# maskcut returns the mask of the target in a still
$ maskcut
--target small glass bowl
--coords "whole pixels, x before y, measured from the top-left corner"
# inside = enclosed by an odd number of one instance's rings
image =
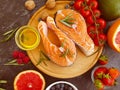
[[[23,26],[18,29],[15,35],[15,41],[18,47],[23,50],[30,50],[34,49],[39,45],[40,41],[40,35],[38,31],[38,30],[31,26],[25,25],[27,26]],[[28,43],[31,43],[32,38],[34,42],[34,43],[27,45],[29,44],[25,44]],[[25,43],[22,43],[25,41],[27,42]],[[27,39],[24,40],[25,37]],[[32,37],[33,36],[35,37]]]
[[[94,74],[95,70],[101,67],[105,67],[108,68],[110,67],[103,65],[99,65],[101,66],[97,66],[92,70],[91,75],[91,79],[94,84],[94,79],[95,81],[94,77]],[[111,87],[112,86],[105,86],[104,89],[107,89]]]
[[[55,82],[49,85],[46,89],[47,90],[78,90],[76,86],[69,82],[63,81],[58,81],[56,82]]]

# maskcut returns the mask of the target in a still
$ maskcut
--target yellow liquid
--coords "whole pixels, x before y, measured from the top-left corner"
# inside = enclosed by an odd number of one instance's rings
[[[27,29],[23,31],[20,38],[21,42],[21,44],[27,47],[27,46],[31,46],[34,45],[37,40],[37,36],[36,36],[35,32],[34,32],[31,30]]]

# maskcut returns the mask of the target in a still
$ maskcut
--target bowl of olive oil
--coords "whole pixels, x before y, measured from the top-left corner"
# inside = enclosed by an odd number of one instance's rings
[[[27,26],[23,26],[18,29],[15,35],[15,41],[18,47],[23,50],[30,50],[34,49],[39,45],[40,41],[40,35],[37,29],[31,26],[25,25]]]

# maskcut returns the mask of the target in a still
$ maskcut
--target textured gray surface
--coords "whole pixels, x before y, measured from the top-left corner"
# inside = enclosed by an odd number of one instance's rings
[[[8,83],[6,84],[0,84],[0,87],[6,88],[6,90],[13,90],[13,82],[16,75],[21,71],[25,70],[32,69],[36,70],[40,72],[44,75],[46,82],[46,86],[47,86],[53,82],[55,81],[62,80],[68,81],[74,84],[80,90],[95,90],[90,76],[92,68],[91,70],[90,70],[86,73],[80,76],[74,78],[68,79],[60,79],[51,77],[43,73],[36,68],[32,63],[22,66],[4,66],[3,64],[10,60],[11,59],[11,55],[14,50],[18,50],[18,48],[15,43],[14,39],[13,37],[10,41],[0,44],[0,79],[3,79],[8,81]],[[36,7],[33,11],[28,11],[24,8],[24,4],[25,0],[0,0],[0,41],[3,38],[2,33],[3,33],[11,29],[11,28],[15,28],[19,26],[26,25],[29,19],[37,9],[38,9],[44,4],[46,0],[35,0],[37,6]],[[111,49],[110,49],[108,45],[105,45],[105,47],[103,51],[103,53],[109,56],[109,63],[106,65],[112,67],[116,67],[120,69],[120,54],[116,52]],[[107,89],[110,90],[120,90],[120,78],[118,78],[118,85],[114,87]],[[94,65],[97,66],[97,65],[98,64]]]

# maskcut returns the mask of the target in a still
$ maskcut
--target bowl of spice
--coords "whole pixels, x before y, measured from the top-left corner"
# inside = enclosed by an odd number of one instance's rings
[[[47,90],[78,90],[76,86],[69,82],[65,81],[58,81],[56,82],[55,82],[49,85],[46,89]]]
[[[30,50],[34,49],[39,45],[40,41],[40,35],[37,29],[31,26],[26,25],[21,27],[20,27],[17,31],[15,35],[15,41],[18,47],[23,50]]]

